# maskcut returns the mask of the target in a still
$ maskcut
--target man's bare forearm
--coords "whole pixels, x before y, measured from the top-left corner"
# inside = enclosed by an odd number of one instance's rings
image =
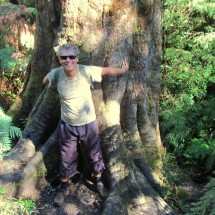
[[[43,84],[45,85],[49,82],[48,77],[47,75],[46,75],[43,80]]]
[[[122,67],[121,68],[107,67],[102,67],[102,75],[119,75],[123,74],[127,72],[129,67],[128,68],[128,63],[123,62],[122,65]]]

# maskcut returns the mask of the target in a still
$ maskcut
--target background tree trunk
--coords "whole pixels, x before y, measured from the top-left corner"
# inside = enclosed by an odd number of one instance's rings
[[[58,133],[57,126],[59,119],[59,100],[56,90],[56,86],[46,87],[40,96],[42,85],[42,79],[51,68],[57,66],[54,50],[63,43],[71,43],[79,47],[81,55],[79,63],[90,65],[121,67],[122,61],[127,61],[131,67],[126,75],[104,77],[101,85],[96,83],[93,92],[93,96],[102,139],[102,149],[107,167],[106,172],[106,180],[109,190],[109,194],[104,204],[103,214],[174,214],[173,211],[158,194],[162,194],[162,188],[155,178],[156,173],[155,164],[162,156],[164,152],[160,139],[158,123],[158,108],[160,89],[161,25],[161,2],[157,0],[138,1],[126,0],[122,1],[116,0],[103,1],[93,0],[72,1],[67,0],[55,1],[40,0],[35,2],[38,11],[35,48],[31,60],[31,75],[26,89],[22,98],[22,107],[18,112],[14,104],[13,110],[16,115],[16,119],[24,118],[29,115],[27,124],[24,131],[24,136],[17,144],[4,161],[0,181],[3,184],[10,182],[11,190],[14,189],[13,195],[20,195],[29,196],[34,194],[34,189],[26,190],[26,186],[32,185],[36,188],[42,177],[32,177],[33,173],[37,172],[45,167],[49,173],[47,161],[51,150],[58,145]]]

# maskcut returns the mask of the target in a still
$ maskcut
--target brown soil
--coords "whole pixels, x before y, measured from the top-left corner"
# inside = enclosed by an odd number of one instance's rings
[[[37,214],[46,215],[100,215],[102,210],[103,200],[99,194],[94,188],[92,185],[84,183],[85,184],[74,184],[72,182],[69,188],[69,194],[66,198],[63,205],[60,207],[53,207],[52,203],[57,192],[57,188],[53,188],[50,186],[46,187],[45,189],[41,191],[39,201],[38,199],[37,206],[37,210],[38,210]]]

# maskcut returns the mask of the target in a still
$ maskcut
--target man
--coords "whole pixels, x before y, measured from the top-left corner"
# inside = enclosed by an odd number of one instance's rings
[[[128,69],[128,64],[123,62],[122,68],[88,66],[77,64],[79,60],[79,52],[78,48],[69,44],[64,44],[59,47],[57,54],[59,62],[62,66],[53,70],[44,77],[43,82],[45,84],[50,83],[57,78],[57,90],[60,96],[61,108],[60,137],[59,141],[61,153],[60,166],[61,188],[54,200],[53,204],[56,206],[62,206],[65,197],[68,193],[68,181],[76,174],[78,161],[77,144],[80,139],[88,155],[86,155],[93,173],[94,182],[99,191],[103,188],[103,184],[101,180],[101,175],[104,168],[104,164],[101,151],[99,139],[99,134],[95,111],[90,88],[91,82],[90,80],[100,82],[102,75],[117,75],[124,74]]]

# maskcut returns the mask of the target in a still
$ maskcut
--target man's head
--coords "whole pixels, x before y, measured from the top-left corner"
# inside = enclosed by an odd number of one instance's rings
[[[78,48],[70,44],[64,44],[60,46],[59,47],[57,52],[57,56],[60,57],[62,52],[62,50],[73,50],[76,57],[77,56],[78,57],[79,56],[79,52]]]
[[[63,44],[58,48],[57,55],[59,59],[60,64],[64,67],[64,71],[67,72],[71,72],[75,70],[76,70],[78,60],[79,52],[78,48],[69,44]]]

